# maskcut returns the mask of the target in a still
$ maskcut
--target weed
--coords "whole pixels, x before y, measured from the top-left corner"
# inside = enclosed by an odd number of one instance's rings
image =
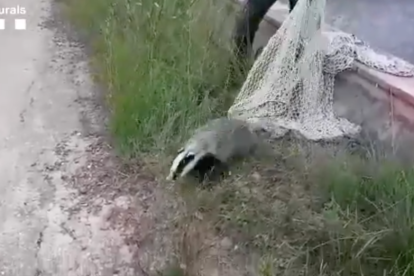
[[[121,152],[129,154],[152,149],[165,150],[171,145],[182,141],[187,132],[210,118],[224,114],[234,94],[230,79],[230,67],[225,65],[232,63],[230,32],[234,13],[230,1],[170,0],[149,1],[151,0],[91,1],[72,0],[74,8],[70,10],[70,15],[83,26],[87,27],[92,36],[95,47],[96,67],[101,68],[101,78],[109,87],[108,102],[112,111],[111,128]]]
[[[330,205],[329,209],[335,208],[339,218],[347,224],[347,230],[352,224],[353,228],[346,240],[349,244],[353,254],[352,258],[353,266],[357,266],[358,270],[365,270],[377,267],[377,273],[384,275],[410,275],[414,272],[412,254],[414,246],[414,222],[413,218],[414,210],[414,189],[412,185],[414,181],[414,169],[406,169],[388,162],[382,162],[373,168],[366,164],[355,166],[348,164],[337,164],[329,166],[329,174],[325,173],[321,182],[331,195]],[[336,251],[340,252],[341,247],[336,246]]]
[[[411,275],[413,267],[413,235],[414,170],[386,162],[372,163],[358,157],[329,159],[323,163],[308,164],[308,172],[297,160],[300,156],[293,155],[287,160],[277,160],[271,164],[254,164],[250,162],[235,170],[232,177],[210,191],[198,190],[185,194],[193,212],[201,212],[215,225],[219,234],[232,236],[247,251],[255,250],[265,257],[258,264],[259,275],[318,275]]]

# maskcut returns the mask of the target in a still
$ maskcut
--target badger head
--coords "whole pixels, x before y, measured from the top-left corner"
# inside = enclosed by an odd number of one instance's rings
[[[200,181],[202,181],[206,175],[214,169],[217,165],[222,163],[214,155],[208,152],[204,151],[197,151],[183,148],[178,151],[178,154],[174,160],[172,165],[170,169],[170,172],[166,179],[169,181],[175,180],[179,177],[183,177],[191,173],[195,173],[195,176],[199,178]]]
[[[182,177],[188,174],[196,165],[198,161],[202,158],[204,152],[198,153],[188,149],[183,148],[178,151],[178,154],[174,160],[170,169],[170,172],[168,176],[167,175],[167,180],[171,181],[172,180],[176,180],[178,176]]]

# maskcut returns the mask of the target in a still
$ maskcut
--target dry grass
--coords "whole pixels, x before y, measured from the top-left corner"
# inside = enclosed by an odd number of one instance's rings
[[[173,220],[177,234],[175,240],[177,254],[171,258],[172,267],[166,269],[162,275],[407,275],[414,275],[414,262],[412,258],[414,243],[414,171],[396,165],[376,162],[353,156],[349,157],[304,158],[304,151],[293,141],[287,145],[281,145],[277,150],[279,157],[271,162],[250,161],[235,168],[231,177],[208,190],[191,185],[179,185],[178,193],[183,200],[180,215]],[[98,79],[108,86],[108,101],[111,111],[111,130],[120,151],[128,155],[147,154],[164,159],[186,136],[188,131],[207,120],[223,113],[234,95],[228,65],[234,59],[230,53],[229,33],[234,14],[232,6],[226,1],[154,0],[88,0],[68,0],[70,16],[90,37],[94,52],[92,65],[99,69]],[[155,168],[153,172],[162,176],[166,168],[167,163]]]
[[[183,194],[190,207],[186,208],[208,220],[209,224],[213,225],[217,236],[231,237],[234,244],[247,254],[258,254],[261,258],[245,265],[255,267],[257,275],[412,275],[412,267],[413,229],[413,213],[414,191],[410,183],[414,183],[414,171],[384,162],[371,162],[356,156],[333,157],[329,154],[322,158],[304,158],[302,154],[297,154],[297,147],[294,142],[290,142],[292,148],[280,147],[280,156],[271,163],[257,162],[248,162],[235,169],[231,178],[209,190],[197,189]]]

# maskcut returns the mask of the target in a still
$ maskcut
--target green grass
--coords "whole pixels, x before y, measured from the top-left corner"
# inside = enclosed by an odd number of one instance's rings
[[[331,196],[326,211],[331,212],[335,217],[347,223],[345,229],[350,231],[343,242],[333,244],[332,250],[342,256],[341,265],[346,262],[348,270],[376,267],[376,275],[414,275],[414,218],[414,169],[403,169],[397,165],[384,162],[377,167],[369,168],[365,164],[343,165],[328,168],[329,173],[325,172],[321,182]],[[349,252],[345,255],[340,254],[343,246],[353,254],[349,259]]]
[[[181,227],[200,222],[188,218],[200,213],[204,216],[202,228],[206,225],[215,229],[216,234],[229,236],[248,253],[262,256],[256,266],[257,275],[414,275],[414,171],[393,164],[373,162],[357,158],[331,159],[322,164],[314,160],[304,162],[293,143],[288,147],[282,146],[279,152],[280,158],[271,164],[248,163],[235,170],[232,177],[210,190],[186,187],[181,192],[187,207]],[[96,79],[107,86],[108,105],[111,112],[111,130],[118,148],[123,154],[130,155],[145,153],[164,156],[187,136],[188,132],[208,119],[224,114],[234,94],[230,79],[229,65],[234,60],[230,52],[230,34],[235,8],[227,1],[155,0],[68,0],[69,15],[88,39],[93,52],[92,65],[97,71]],[[185,262],[186,273],[177,268],[166,271],[165,275],[192,275],[188,271],[197,272],[197,261],[194,257],[203,239],[183,234],[180,262]],[[208,232],[211,228],[195,231],[199,233]]]
[[[387,163],[370,163],[358,158],[330,159],[325,163],[307,163],[308,171],[298,159],[302,160],[300,155],[286,158],[286,152],[281,155],[276,168],[274,164],[260,164],[252,167],[250,162],[235,172],[235,176],[213,190],[190,192],[187,199],[192,209],[203,212],[218,228],[220,233],[232,236],[250,252],[255,249],[265,258],[259,265],[259,275],[273,275],[269,271],[278,271],[283,266],[283,275],[298,275],[299,271],[309,275],[414,275],[414,261],[413,257],[414,241],[414,170]]]
[[[72,18],[88,31],[88,36],[92,38],[95,54],[95,66],[101,69],[100,78],[107,83],[109,90],[108,99],[112,111],[111,128],[119,148],[124,153],[128,154],[156,149],[163,150],[181,141],[187,132],[212,117],[224,114],[232,94],[229,79],[229,65],[232,58],[230,48],[229,27],[234,17],[234,7],[229,1],[149,0],[122,0],[118,1],[102,0],[84,1],[72,0],[73,7],[69,11]]]

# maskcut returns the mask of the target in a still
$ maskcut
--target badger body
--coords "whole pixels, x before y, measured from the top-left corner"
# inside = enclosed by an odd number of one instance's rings
[[[210,121],[206,124],[195,131],[192,136],[178,153],[171,167],[169,176],[166,178],[169,180],[175,180],[178,176],[182,177],[194,173],[202,178],[214,169],[218,167],[222,168],[226,168],[232,159],[246,157],[253,154],[260,144],[260,139],[258,135],[250,129],[248,124],[244,121],[236,119],[223,118],[219,118]]]
[[[220,118],[209,121],[206,125],[196,130],[194,134],[185,145],[185,148],[194,151],[204,151],[214,155],[218,159],[222,162],[226,163],[233,158],[247,156],[253,152],[258,144],[258,136],[249,129],[248,124],[244,121],[236,119]]]

